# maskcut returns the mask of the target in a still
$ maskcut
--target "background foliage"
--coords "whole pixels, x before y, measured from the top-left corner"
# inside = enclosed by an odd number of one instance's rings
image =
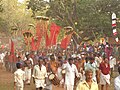
[[[10,34],[12,25],[13,26],[16,26],[18,30],[24,30],[28,29],[28,24],[31,23],[35,24],[35,22],[34,17],[38,15],[43,15],[48,16],[51,20],[55,22],[62,27],[71,26],[72,26],[75,33],[73,36],[74,38],[78,43],[82,41],[94,40],[99,38],[102,37],[108,36],[112,36],[111,18],[112,13],[114,12],[116,13],[118,18],[120,18],[120,0],[49,0],[49,2],[46,0],[26,0],[22,3],[20,3],[16,0],[0,0],[0,32],[2,32]],[[117,29],[119,33],[120,31],[120,23],[117,23]],[[60,37],[65,32],[63,31],[62,31]],[[120,34],[117,35],[120,36]]]

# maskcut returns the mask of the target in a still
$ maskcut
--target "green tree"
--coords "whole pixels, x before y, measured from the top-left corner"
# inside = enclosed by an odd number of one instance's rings
[[[5,32],[6,34],[6,29],[7,27],[6,22],[2,17],[0,17],[0,32]],[[3,7],[2,0],[0,0],[0,15],[2,15],[3,11],[4,11]],[[5,27],[5,26],[6,26],[6,27]]]
[[[37,15],[45,15],[49,7],[48,2],[43,0],[31,0],[27,1],[28,5],[27,3],[27,8],[32,10],[33,15],[31,16],[34,17]]]
[[[98,37],[111,36],[112,34],[111,20],[111,16],[112,12],[115,12],[119,18],[120,14],[120,9],[119,11],[120,5],[120,0],[49,0],[51,1],[47,2],[47,5],[49,5],[49,7],[46,13],[47,16],[54,18],[55,22],[64,27],[65,26],[72,26],[74,31],[78,34],[76,34],[73,35],[76,41],[79,42],[85,40],[85,41],[90,40],[94,40],[98,38]],[[29,4],[29,8],[30,8],[35,12],[41,11],[42,10],[38,7],[45,7],[46,4],[43,5],[42,4],[37,2],[46,2],[42,0],[30,0]],[[35,7],[35,3],[37,4]]]
[[[0,0],[0,12],[4,11],[3,10],[2,3],[1,4],[2,0]]]
[[[19,3],[18,0],[11,0],[13,1],[9,0],[4,0],[0,3],[2,3],[3,12],[1,13],[1,17],[5,22],[7,28],[3,31],[9,32],[7,33],[10,34],[11,32],[11,28],[14,27],[15,27],[19,30],[24,30],[28,28],[28,24],[30,23],[34,23],[34,21],[31,17],[32,13],[31,10],[27,10],[26,7],[26,3],[25,2],[23,3]]]
[[[33,18],[31,18],[32,12],[31,10],[26,9],[26,2],[25,2],[26,0],[22,3],[18,2],[18,0],[3,0],[0,2],[0,6],[1,4],[2,6],[2,13],[1,10],[1,6],[0,7],[0,36],[2,37],[3,34],[5,38],[9,37],[10,39],[10,37],[13,38],[14,42],[15,40],[15,44],[16,48],[19,48],[20,45],[21,47],[24,43],[22,32],[22,30],[26,30],[30,27],[27,26],[31,23],[34,24],[34,22],[35,22]],[[32,28],[33,30],[34,33],[34,28]],[[17,31],[16,29],[17,27]]]

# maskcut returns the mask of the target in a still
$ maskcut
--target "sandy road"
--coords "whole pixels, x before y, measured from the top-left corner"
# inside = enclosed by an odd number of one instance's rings
[[[0,68],[0,90],[13,90],[13,79],[14,81],[13,77],[13,73],[7,72],[3,69],[1,70]],[[32,83],[31,85],[27,85],[25,86],[25,90],[35,90],[35,85]],[[55,86],[53,86],[53,90],[65,90],[63,88]]]

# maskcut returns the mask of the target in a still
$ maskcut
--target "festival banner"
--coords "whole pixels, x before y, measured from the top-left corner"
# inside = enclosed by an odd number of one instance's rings
[[[57,25],[54,23],[52,23],[50,27],[50,45],[53,46],[51,45],[56,45],[58,35],[60,32],[61,27]]]
[[[42,32],[41,27],[39,21],[36,25],[36,33],[37,41],[35,47],[37,51],[39,48],[42,37]]]
[[[34,51],[36,50],[35,44],[34,37],[32,37],[31,46],[31,50]]]
[[[46,49],[49,45],[50,47],[50,39],[47,32],[46,33]]]
[[[14,43],[12,39],[11,40],[11,47],[10,51],[13,56],[14,54]]]
[[[62,39],[60,47],[61,45],[61,48],[66,49],[70,42],[72,34],[67,35],[66,37]]]

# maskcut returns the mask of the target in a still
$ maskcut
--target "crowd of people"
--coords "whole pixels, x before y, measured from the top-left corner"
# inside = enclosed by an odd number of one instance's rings
[[[113,75],[115,65],[119,66],[119,60],[118,61],[115,59],[119,59],[119,54],[118,46],[113,46],[108,43],[104,44],[98,44],[94,46],[90,44],[83,44],[75,49],[68,48],[65,50],[60,49],[54,50],[50,50],[32,51],[28,52],[20,51],[16,52],[14,55],[10,53],[6,52],[4,55],[3,53],[0,55],[1,61],[0,65],[2,69],[3,66],[7,69],[5,70],[14,73],[14,89],[17,90],[24,90],[24,85],[31,85],[32,81],[35,85],[36,90],[52,90],[52,86],[54,85],[58,87],[62,87],[66,90],[110,90],[109,86],[111,82],[111,78],[113,78],[114,74]],[[120,85],[117,83],[119,82],[120,84],[120,80],[119,75],[115,80],[115,90],[120,90]],[[118,70],[120,74],[120,66]]]

